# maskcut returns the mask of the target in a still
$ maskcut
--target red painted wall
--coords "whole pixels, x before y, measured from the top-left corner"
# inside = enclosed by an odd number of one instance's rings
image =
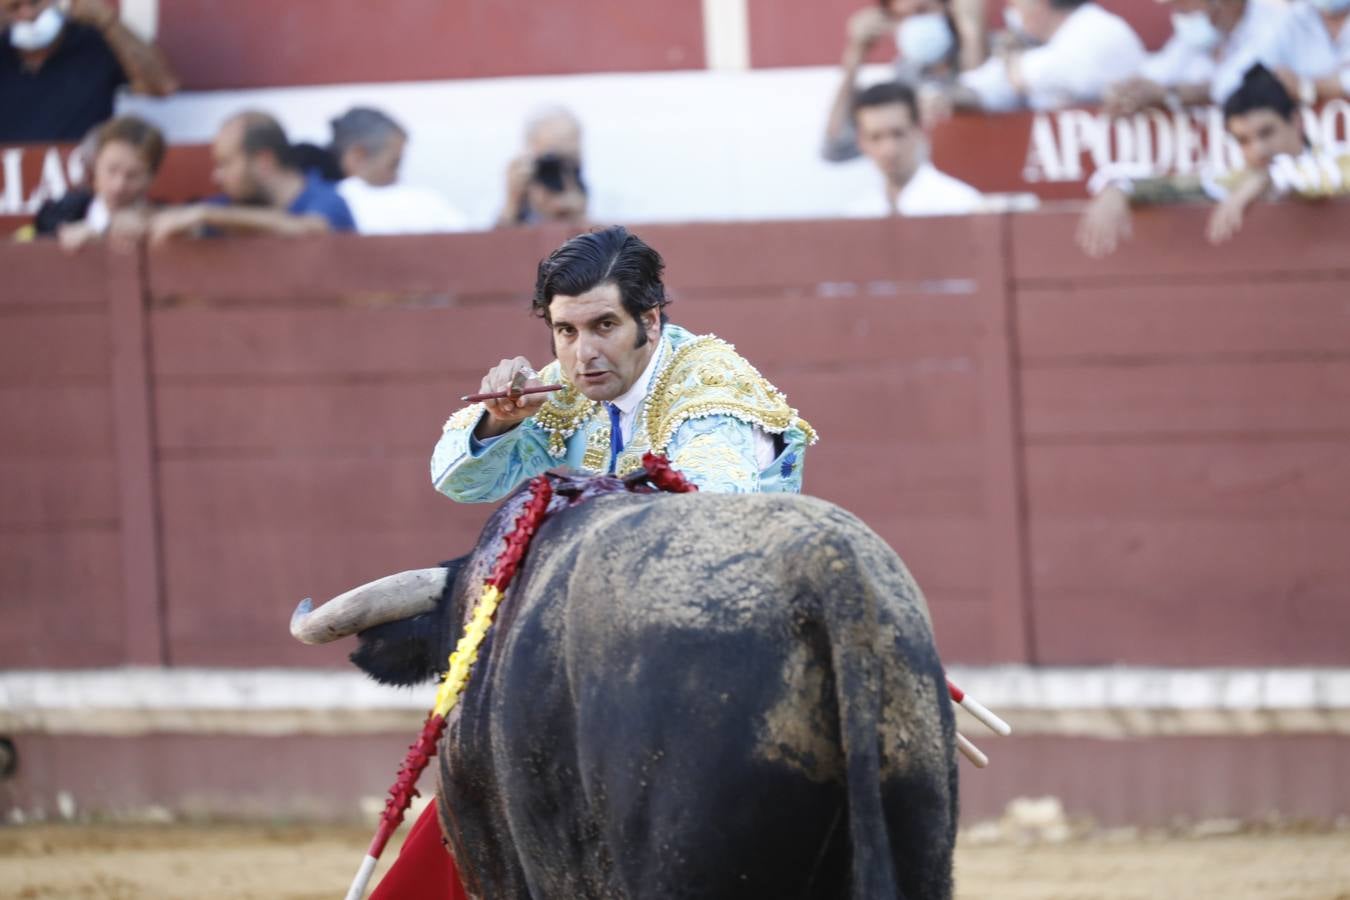
[[[928,593],[940,643],[949,661],[1061,664],[1271,665],[1341,663],[1350,610],[1343,601],[1350,527],[1349,318],[1338,233],[1350,222],[1350,206],[1260,207],[1235,243],[1218,251],[1202,243],[1202,210],[1169,210],[1139,216],[1134,240],[1108,262],[1089,262],[1071,246],[1074,212],[917,220],[644,227],[642,233],[667,255],[675,321],[734,340],[821,430],[808,464],[807,489],[855,511],[898,549]],[[138,662],[204,665],[342,665],[343,650],[302,648],[287,636],[286,619],[301,596],[323,598],[387,572],[432,563],[469,547],[487,510],[453,504],[430,489],[426,458],[457,397],[503,354],[547,355],[545,333],[525,312],[533,264],[567,235],[543,230],[416,238],[206,242],[150,252],[141,271],[134,257],[62,256],[53,247],[1,246],[0,413],[15,426],[0,435],[0,514],[6,533],[0,573],[0,604],[15,627],[0,633],[0,655],[9,665],[66,667]]]
[[[283,5],[256,0],[160,0],[159,45],[165,49],[189,90],[601,72],[697,69],[705,67],[702,4],[693,0],[675,3],[642,4],[612,0],[581,0],[565,4],[540,4],[517,0],[392,0],[378,4],[336,4],[322,0],[288,0]],[[772,0],[748,0],[751,63],[755,68],[836,64],[842,52],[846,19],[866,0],[836,0],[788,5]],[[1104,6],[1127,17],[1151,49],[1160,46],[1169,33],[1166,7],[1149,0],[1105,0]],[[987,4],[992,27],[1001,27],[1002,3],[992,0]],[[891,58],[894,49],[888,43],[875,54],[878,61]]]
[[[533,3],[528,0],[403,0],[375,4],[334,3],[329,0],[287,0],[282,4],[260,0],[161,0],[160,42],[181,74],[185,87],[191,90],[598,72],[668,70],[704,67],[701,5],[695,2],[640,4],[615,0],[590,0],[561,4]]]

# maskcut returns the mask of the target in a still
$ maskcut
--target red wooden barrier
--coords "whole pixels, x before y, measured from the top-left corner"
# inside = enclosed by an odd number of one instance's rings
[[[1349,616],[1338,590],[1347,580],[1350,315],[1343,299],[1350,276],[1333,235],[1350,220],[1348,207],[1260,208],[1229,250],[1203,245],[1199,211],[1141,215],[1135,239],[1110,261],[1089,262],[1070,245],[1073,213],[943,219],[666,226],[641,230],[668,258],[673,320],[732,339],[783,389],[823,435],[808,464],[807,489],[854,510],[897,548],[926,588],[946,658],[960,662],[1255,664],[1337,663]],[[339,665],[342,653],[294,646],[284,627],[293,603],[309,593],[321,598],[386,572],[431,563],[469,547],[487,510],[444,500],[430,488],[426,460],[444,419],[489,364],[520,351],[543,362],[547,333],[527,313],[534,264],[566,234],[546,230],[417,238],[202,242],[149,253],[139,274],[131,257],[62,256],[52,247],[1,247],[0,412],[15,426],[0,436],[0,520],[7,533],[0,570],[0,603],[17,627],[0,637],[0,657],[17,666],[84,666],[128,661],[212,665]]]
[[[126,285],[112,270],[114,262],[97,254],[65,259],[55,247],[1,248],[0,333],[0,478],[0,613],[6,625],[0,632],[0,656],[6,667],[114,665],[126,659],[129,602],[124,588],[123,542],[128,538],[119,483],[123,473],[118,459],[119,415],[109,290]],[[153,616],[136,624],[155,631],[158,625]]]
[[[1350,313],[1347,266],[1340,239],[1350,208],[1289,205],[1257,207],[1242,235],[1221,250],[1204,244],[1202,209],[1138,216],[1135,239],[1109,261],[1093,262],[1070,249],[1074,214],[1046,214],[1014,219],[1012,271],[1017,293],[1036,648],[1041,661],[1061,663],[1137,662],[1173,665],[1342,664],[1350,610],[1343,597],[1350,571],[1345,549],[1350,533]]]
[[[534,264],[566,235],[560,231],[400,240],[340,239],[317,243],[221,242],[151,254],[150,269],[169,644],[174,661],[201,664],[333,661],[295,645],[277,624],[288,603],[311,592],[326,596],[387,571],[427,564],[469,547],[487,510],[453,505],[430,490],[426,458],[456,398],[501,357],[523,352],[542,364],[548,354],[546,330],[527,313]],[[642,233],[667,256],[675,320],[735,340],[829,438],[811,453],[811,490],[862,512],[923,573],[946,644],[967,659],[1019,658],[1021,628],[990,628],[996,574],[1017,565],[1015,522],[991,523],[987,508],[1010,508],[1011,471],[990,474],[985,432],[1006,427],[1007,397],[992,415],[983,404],[988,353],[995,386],[1007,381],[1001,341],[981,343],[1003,299],[998,220],[987,218],[933,222],[921,232],[902,224],[849,223],[647,228]],[[839,400],[848,396],[887,411],[881,424]],[[232,610],[225,632],[219,618],[222,602]],[[897,255],[890,248],[907,242],[916,252]],[[1018,624],[1025,618],[1016,608],[1002,618]],[[998,595],[1021,604],[1016,591]]]

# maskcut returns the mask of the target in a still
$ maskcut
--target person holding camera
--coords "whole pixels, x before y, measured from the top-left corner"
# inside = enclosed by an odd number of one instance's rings
[[[581,140],[581,124],[571,112],[561,107],[551,107],[536,113],[527,124],[525,136],[526,151],[509,162],[507,170],[506,201],[497,222],[498,228],[552,222],[583,226],[588,224],[589,195],[582,173]]]

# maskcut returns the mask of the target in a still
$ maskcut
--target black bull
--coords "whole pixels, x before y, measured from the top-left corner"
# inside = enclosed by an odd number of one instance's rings
[[[439,751],[442,824],[470,895],[481,898],[950,898],[958,796],[952,712],[923,597],[897,555],[856,517],[824,501],[793,495],[611,494],[554,513],[541,527],[496,619]],[[380,680],[410,684],[441,670],[524,498],[519,493],[491,518],[472,555],[450,564],[451,578],[433,611],[365,629],[352,661]]]

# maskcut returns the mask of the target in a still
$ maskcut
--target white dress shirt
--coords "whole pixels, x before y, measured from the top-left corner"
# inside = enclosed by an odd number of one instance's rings
[[[1350,19],[1346,19],[1337,36],[1331,35],[1316,8],[1304,0],[1296,0],[1290,6],[1279,27],[1267,35],[1258,52],[1260,60],[1269,68],[1288,68],[1301,78],[1314,80],[1337,75],[1344,91],[1350,94]]]
[[[938,170],[931,162],[924,162],[918,167],[897,196],[896,209],[892,210],[888,203],[884,184],[874,191],[850,204],[844,214],[851,217],[883,217],[896,213],[907,216],[960,215],[980,212],[984,199],[978,190],[967,184]]]
[[[1242,16],[1229,34],[1211,51],[1202,50],[1184,42],[1175,33],[1159,51],[1148,56],[1138,74],[1166,87],[1206,83],[1210,84],[1212,101],[1221,105],[1229,94],[1239,86],[1246,71],[1258,60],[1263,41],[1280,28],[1288,9],[1287,5],[1273,0],[1247,0]]]
[[[467,229],[467,218],[434,191],[401,184],[377,187],[353,175],[337,183],[337,190],[349,206],[359,234],[409,234],[463,231]]]
[[[1020,74],[1025,87],[1025,99],[1008,79],[1006,60],[995,55],[975,69],[962,73],[958,83],[975,92],[984,111],[1006,112],[1028,107],[1035,110],[1049,110],[1071,105],[1098,102],[1109,85],[1135,74],[1146,57],[1143,43],[1125,20],[1092,2],[1086,2],[1073,11],[1060,25],[1045,44],[1022,52],[1019,61]]]

